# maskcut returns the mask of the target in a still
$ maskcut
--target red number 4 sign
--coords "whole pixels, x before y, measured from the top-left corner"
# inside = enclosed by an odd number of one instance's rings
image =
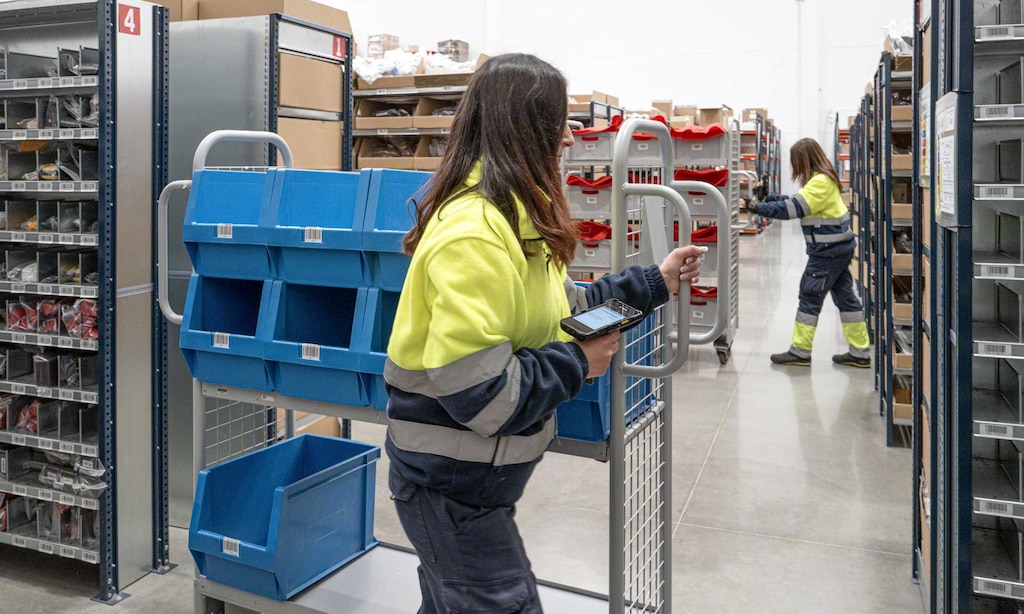
[[[118,5],[118,13],[119,33],[136,36],[141,36],[141,8],[136,6]]]

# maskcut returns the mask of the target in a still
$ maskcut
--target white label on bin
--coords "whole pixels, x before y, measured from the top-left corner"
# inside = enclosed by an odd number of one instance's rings
[[[25,385],[17,384],[11,384],[11,391],[15,394],[25,394],[26,390]]]
[[[1009,437],[1012,433],[1012,428],[1008,425],[1004,425],[983,423],[979,427],[979,435],[993,437]]]
[[[84,551],[81,556],[81,560],[85,562],[94,564],[98,562],[98,555],[96,552],[88,551]]]
[[[58,236],[58,243],[63,244],[74,244],[75,240],[74,235],[68,234],[62,234]]]
[[[38,493],[38,498],[42,500],[52,501],[54,497],[54,493],[52,491],[44,490],[40,490]]]
[[[74,495],[66,494],[61,494],[59,500],[61,504],[68,505],[75,505],[76,499]]]
[[[984,277],[998,277],[1007,278],[1012,277],[1012,271],[1011,267],[1005,266],[986,266],[984,264],[981,268],[981,275]]]
[[[218,224],[217,231],[217,238],[224,239],[231,239],[233,235],[233,229],[231,224]]]
[[[598,251],[594,250],[584,250],[584,255],[589,258],[596,257]]]
[[[38,234],[38,242],[40,243],[49,244],[54,242],[54,235],[50,234]]]
[[[74,559],[76,556],[76,551],[74,548],[67,546],[61,546],[59,553],[61,557]]]
[[[301,345],[301,358],[305,360],[320,361],[320,346],[315,344],[304,344]]]
[[[60,337],[58,340],[58,346],[62,348],[69,348],[74,346],[74,342],[73,339],[65,337]]]
[[[388,133],[388,129],[378,129],[377,132],[378,135],[387,135]]]
[[[983,107],[981,114],[983,119],[1005,118],[1011,115],[1010,107],[1006,106],[992,106],[988,107]]]
[[[75,444],[68,442],[61,442],[59,446],[60,451],[66,453],[75,453]]]
[[[703,149],[703,144],[701,143],[692,143],[690,148],[694,151],[702,151]]]
[[[238,557],[240,556],[239,549],[240,544],[239,540],[232,539],[225,536],[222,541],[222,552],[227,555]]]
[[[592,196],[586,198],[586,203],[590,205],[595,205],[599,202],[598,201],[597,197],[592,197]]]
[[[23,446],[27,444],[27,438],[23,435],[13,435],[11,439],[13,444]]]
[[[23,485],[14,485],[12,491],[13,489],[13,494],[20,496],[26,496],[28,492],[27,487]]]
[[[59,398],[62,400],[74,400],[74,391],[65,389],[61,389],[59,392]]]
[[[14,140],[24,140],[28,138],[28,134],[26,130],[14,130],[12,136]]]
[[[1000,199],[1010,198],[1011,194],[1010,188],[1006,187],[996,187],[984,186],[980,188],[980,194],[981,198],[1002,198]]]
[[[987,501],[981,501],[979,507],[979,511],[990,514],[1008,516],[1012,515],[1012,510],[1010,505],[1001,502]]]
[[[37,187],[39,191],[46,192],[53,191],[53,183],[49,183],[44,181],[39,183]]]
[[[99,499],[83,498],[81,502],[81,507],[92,510],[99,510]]]
[[[697,319],[703,319],[704,317],[704,312],[702,311],[692,311],[692,318]]]
[[[979,592],[987,594],[1005,596],[1009,596],[1011,593],[1011,587],[1007,584],[999,582],[986,580],[980,580],[980,588]]]
[[[54,441],[46,439],[40,439],[38,443],[39,443],[39,448],[45,450],[54,450]]]
[[[6,476],[8,471],[7,466],[7,460],[6,456],[0,456],[0,476]]]
[[[306,227],[304,234],[304,242],[311,243],[322,243],[322,228],[318,227]]]
[[[50,336],[44,336],[40,335],[37,340],[38,344],[40,345],[53,346],[53,338]]]
[[[69,139],[74,138],[75,132],[73,129],[60,129],[58,135],[59,133],[59,138],[64,139]]]
[[[12,540],[12,545],[16,547],[23,548],[27,548],[27,542],[26,538],[18,536],[14,536]]]
[[[38,546],[38,551],[42,553],[49,554],[53,554],[55,550],[54,544],[47,542],[40,542]]]
[[[213,347],[217,348],[230,349],[230,333],[214,332]]]
[[[702,198],[693,198],[692,201],[695,206],[699,206],[704,204],[704,199]]]
[[[59,191],[64,192],[73,192],[77,189],[73,182],[61,182],[59,185]]]
[[[12,342],[17,343],[25,343],[27,338],[25,334],[21,333],[12,333],[11,338]]]
[[[27,188],[26,182],[22,181],[16,181],[11,183],[11,191],[25,191]]]
[[[989,27],[984,27],[980,29],[979,40],[991,40],[1012,38],[1012,32],[1010,27],[1001,27],[991,26]]]
[[[637,143],[637,147],[638,151],[647,151],[649,148],[649,143]]]
[[[587,151],[591,151],[596,150],[596,146],[597,147],[596,143],[585,143],[583,148]]]
[[[1010,345],[1006,344],[1002,344],[980,343],[980,353],[984,354],[1000,356],[1008,356],[1012,355],[1012,351]]]

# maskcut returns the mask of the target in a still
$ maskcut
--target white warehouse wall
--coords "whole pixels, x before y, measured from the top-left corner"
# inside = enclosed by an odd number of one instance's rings
[[[410,0],[320,0],[348,11],[360,46],[365,46],[367,35],[381,33],[397,34],[403,43],[417,43],[423,48],[433,48],[440,39],[457,38],[470,43],[472,53],[533,52],[560,68],[569,77],[570,91],[584,93],[594,89],[619,96],[625,106],[647,108],[652,100],[670,98],[676,102],[710,106],[725,103],[737,110],[749,107],[767,108],[789,144],[804,136],[827,139],[828,112],[841,111],[841,122],[856,109],[867,81],[874,74],[885,37],[883,27],[895,20],[910,20],[912,3],[889,0],[741,0],[645,2],[628,11],[628,4],[595,0],[453,0],[439,4]]]

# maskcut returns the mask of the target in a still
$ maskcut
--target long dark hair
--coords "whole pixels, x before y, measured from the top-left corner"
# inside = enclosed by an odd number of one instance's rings
[[[477,70],[456,110],[444,157],[429,186],[416,205],[416,224],[405,237],[403,247],[409,255],[415,251],[432,216],[454,199],[474,190],[500,210],[517,236],[524,253],[532,253],[519,233],[519,216],[515,201],[516,196],[521,200],[533,224],[549,248],[555,265],[566,266],[573,260],[577,236],[562,189],[558,153],[567,118],[567,83],[563,75],[551,65],[532,55],[514,53],[493,57]],[[482,180],[475,188],[465,188],[464,183],[476,163],[482,160]]]
[[[790,153],[793,180],[805,186],[815,173],[822,173],[829,177],[841,191],[842,187],[839,178],[833,165],[828,159],[818,142],[810,138],[799,139],[791,148]]]

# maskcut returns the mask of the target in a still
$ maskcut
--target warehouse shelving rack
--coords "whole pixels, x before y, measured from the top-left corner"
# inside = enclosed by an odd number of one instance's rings
[[[6,300],[32,294],[41,299],[96,300],[96,339],[69,321],[45,332],[22,332],[5,326],[0,339],[16,348],[30,346],[79,351],[78,367],[96,361],[96,387],[9,378],[0,383],[3,393],[58,400],[67,416],[68,431],[41,433],[43,408],[38,408],[33,431],[18,430],[12,413],[0,438],[8,449],[60,452],[103,463],[105,489],[97,496],[42,487],[33,472],[0,480],[0,492],[8,493],[8,530],[0,534],[0,543],[83,562],[97,574],[97,600],[113,604],[127,596],[121,590],[149,572],[168,570],[166,487],[166,425],[163,353],[165,330],[154,293],[155,264],[150,256],[155,238],[152,205],[166,179],[167,113],[167,10],[136,0],[18,0],[0,5],[0,128],[0,142],[46,144],[82,152],[74,159],[61,160],[58,180],[47,181],[19,176],[0,177],[0,197],[13,224],[20,203],[36,201],[35,212],[75,209],[78,223],[51,231],[25,225],[0,232],[0,242],[7,249],[53,250],[55,245],[74,248],[79,266],[95,267],[96,285],[87,285],[83,267],[77,278],[57,276],[57,281],[6,277],[0,286]],[[13,510],[42,511],[50,501],[68,514],[67,534],[62,517],[53,538],[38,530],[34,520],[14,527]],[[75,104],[86,96],[91,114],[99,113],[94,125],[74,116],[62,117],[56,104]],[[20,126],[2,109],[29,109]],[[86,212],[99,223],[96,232],[86,227]],[[42,153],[31,165],[33,172],[48,158]]]
[[[709,344],[719,337],[728,317],[729,291],[727,287],[717,310],[717,324],[704,334],[691,334],[689,301],[674,299],[674,318],[669,304],[656,310],[650,333],[639,338],[641,360],[655,358],[657,367],[624,363],[625,356],[637,356],[636,348],[624,347],[616,356],[611,371],[611,409],[610,439],[591,444],[562,438],[554,441],[549,451],[607,461],[610,473],[610,562],[609,597],[563,587],[543,584],[540,593],[550,611],[595,612],[672,612],[671,552],[672,534],[671,500],[672,374],[684,365],[690,344]],[[271,613],[290,613],[411,611],[419,601],[419,590],[410,579],[415,577],[416,557],[410,552],[386,546],[376,548],[289,601],[275,601],[196,577],[196,612],[207,612],[235,606]],[[719,222],[725,224],[732,217],[724,198],[710,185],[698,182],[628,183],[629,179],[613,184],[611,269],[649,262],[668,249],[666,234],[646,230],[664,227],[665,206],[671,206],[680,222],[680,246],[689,243],[691,221],[684,194],[694,189],[706,190],[720,211]],[[203,442],[211,415],[207,409],[207,399],[258,406],[266,405],[385,425],[386,414],[371,407],[347,406],[193,381],[195,441]],[[615,178],[635,177],[629,146],[636,131],[655,135],[663,162],[651,170],[666,178],[672,171],[673,146],[666,125],[632,118],[622,125],[609,164]],[[276,134],[229,132],[211,134],[198,148],[193,166],[202,169],[213,146],[227,141],[272,142],[281,150],[286,167],[291,165],[290,149]],[[158,201],[158,262],[168,261],[168,209],[171,193],[191,187],[191,181],[174,181],[165,188]],[[648,380],[650,392],[631,407],[626,407],[626,376]],[[244,441],[225,457],[204,454],[201,445],[194,459],[196,471],[246,451]],[[717,262],[721,271],[732,266],[732,240],[727,236]],[[159,306],[169,321],[180,323],[182,318],[166,299]],[[167,274],[158,279],[161,290],[170,284]],[[684,284],[679,295],[688,296],[688,284]],[[289,417],[286,436],[293,433]]]
[[[353,51],[351,34],[279,14],[176,22],[170,25],[170,101],[169,180],[191,179],[193,154],[203,138],[213,130],[224,129],[279,132],[283,119],[342,122],[339,157],[342,170],[351,170],[353,86],[351,77]],[[212,455],[229,448],[219,430],[211,428],[206,442],[193,441],[192,404],[192,379],[179,350],[179,328],[172,324],[168,330],[169,479],[170,525],[188,526],[194,489],[193,454],[205,447]],[[282,54],[338,65],[343,72],[340,113],[282,105]],[[276,429],[276,410],[263,404],[253,405],[223,401],[208,402],[208,423],[225,425],[221,431],[244,427],[249,436],[246,448],[260,446],[267,437],[273,439]],[[182,240],[183,206],[172,207],[169,270],[171,303],[180,308],[184,304],[192,268]],[[223,167],[264,167],[274,163],[277,155],[273,146],[262,143],[234,143],[212,152],[210,164]],[[294,151],[300,162],[305,147],[298,143]],[[311,89],[324,85],[311,83]]]
[[[932,287],[926,290],[933,306],[923,333],[932,343],[930,382],[925,396],[931,425],[929,473],[931,522],[917,523],[929,530],[928,599],[932,612],[1020,612],[1024,596],[1020,551],[1024,505],[1019,476],[1024,424],[1021,414],[1020,379],[1023,355],[1018,321],[1020,281],[1024,273],[1014,221],[1022,217],[1021,183],[1015,143],[1024,136],[1024,109],[1018,76],[1024,48],[1024,19],[1019,2],[932,2],[930,18],[931,84],[931,190],[922,204],[923,212],[931,199],[934,209],[930,247],[922,261],[933,268]]]
[[[852,157],[851,161],[852,177],[853,205],[856,215],[856,232],[858,236],[858,257],[855,262],[856,272],[854,276],[859,282],[858,287],[864,310],[864,317],[873,340],[875,339],[874,320],[875,287],[874,276],[874,208],[872,204],[874,192],[873,188],[874,174],[873,160],[874,128],[871,94],[866,94],[862,97],[855,125],[851,147]],[[875,383],[877,389],[877,376]]]
[[[756,175],[754,183],[770,180],[768,173],[770,158],[770,152],[768,136],[768,118],[759,113],[754,113],[755,130],[742,130],[739,137],[754,136],[756,144],[756,152],[752,154],[741,154],[740,161],[740,167],[746,172],[752,172]],[[771,219],[758,217],[751,214],[744,209],[748,217],[746,225],[738,231],[743,235],[758,235],[763,232],[764,228],[771,223]],[[754,168],[749,168],[752,162]]]

